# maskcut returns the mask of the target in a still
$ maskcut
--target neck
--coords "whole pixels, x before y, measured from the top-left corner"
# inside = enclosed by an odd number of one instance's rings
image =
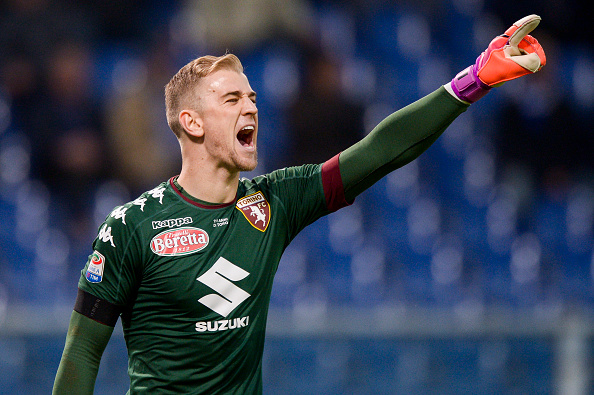
[[[231,202],[235,199],[237,191],[239,179],[239,172],[230,172],[225,168],[210,167],[206,165],[193,165],[184,163],[179,177],[177,181],[188,194],[200,200],[211,203],[222,204]]]

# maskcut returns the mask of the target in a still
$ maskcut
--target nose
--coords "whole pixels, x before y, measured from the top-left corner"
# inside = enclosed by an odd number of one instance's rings
[[[252,99],[248,97],[243,97],[242,99],[243,103],[242,108],[242,113],[245,115],[253,115],[257,114],[258,110],[256,105]]]

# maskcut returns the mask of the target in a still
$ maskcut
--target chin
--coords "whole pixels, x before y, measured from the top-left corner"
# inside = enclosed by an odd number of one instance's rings
[[[254,170],[257,166],[258,162],[256,160],[255,162],[249,165],[243,166],[238,170],[245,172]]]
[[[258,163],[257,157],[255,157],[255,158],[247,160],[240,160],[236,161],[236,166],[239,171],[245,172],[254,170],[257,167]]]

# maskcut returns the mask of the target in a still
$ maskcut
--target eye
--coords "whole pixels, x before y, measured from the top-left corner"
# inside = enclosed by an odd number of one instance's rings
[[[227,103],[234,103],[238,102],[239,99],[237,98],[230,98],[225,101]]]

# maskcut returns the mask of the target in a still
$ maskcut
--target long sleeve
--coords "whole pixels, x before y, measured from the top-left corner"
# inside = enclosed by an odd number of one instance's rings
[[[468,105],[457,100],[442,87],[439,89],[390,115],[377,125],[366,137],[341,153],[339,158],[340,172],[346,200],[352,202],[355,197],[386,175],[398,168],[403,166],[415,159],[429,147],[461,113],[467,109]]]
[[[114,328],[95,321],[73,310],[68,330],[64,350],[56,376],[53,389],[53,395],[66,394],[72,395],[83,394],[92,394],[93,392],[100,361],[103,352],[108,343]]]

